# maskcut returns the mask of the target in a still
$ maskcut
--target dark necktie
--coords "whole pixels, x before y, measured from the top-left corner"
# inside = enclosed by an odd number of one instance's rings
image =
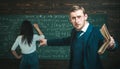
[[[79,38],[81,33],[84,31],[77,31],[76,34],[76,38]]]

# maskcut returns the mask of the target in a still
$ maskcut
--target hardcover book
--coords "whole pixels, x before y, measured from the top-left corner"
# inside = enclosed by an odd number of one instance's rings
[[[105,24],[103,24],[103,25],[100,30],[100,31],[104,37],[105,39],[104,43],[102,45],[98,51],[98,54],[103,54],[109,45],[110,41],[110,34]]]

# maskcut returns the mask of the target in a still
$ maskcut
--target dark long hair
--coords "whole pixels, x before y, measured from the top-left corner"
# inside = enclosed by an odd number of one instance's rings
[[[23,35],[22,40],[22,42],[26,41],[28,41],[24,43],[28,43],[30,47],[30,45],[33,39],[33,27],[30,21],[26,20],[24,20],[21,26],[20,31],[20,35]]]

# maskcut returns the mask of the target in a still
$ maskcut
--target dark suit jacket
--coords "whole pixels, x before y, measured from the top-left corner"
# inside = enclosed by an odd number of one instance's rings
[[[74,45],[76,43],[78,44],[78,47],[80,43],[78,42],[79,43],[75,42],[74,41],[75,33],[75,29],[73,29],[70,37],[59,39],[48,40],[47,43],[48,45],[53,46],[59,46],[70,45],[71,47],[71,52],[70,67],[71,69],[103,69],[102,66],[99,55],[97,52],[100,47],[103,43],[104,38],[103,37],[99,30],[99,28],[95,27],[94,27],[91,25],[90,24],[87,30],[84,34],[84,37],[83,42],[84,42],[83,46],[82,46],[84,50],[82,51],[81,51],[83,55],[82,56],[81,54],[82,58],[77,56],[79,55],[77,53],[76,55],[77,48],[76,50],[74,46],[71,45]],[[73,57],[77,57],[81,59],[83,60],[76,61],[75,62]],[[77,67],[75,63],[79,63],[77,62],[83,62],[79,64],[78,68]],[[80,50],[82,50],[81,48]],[[79,67],[80,66],[82,67]]]

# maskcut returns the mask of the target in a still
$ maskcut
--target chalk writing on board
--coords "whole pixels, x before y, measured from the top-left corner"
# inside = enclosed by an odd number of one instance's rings
[[[39,14],[41,15],[1,15],[0,18],[0,32],[1,30],[0,35],[0,58],[13,58],[13,57],[10,52],[10,49],[12,45],[19,33],[19,28],[23,20],[27,19],[31,21],[33,23],[37,22],[47,39],[58,38],[60,38],[70,36],[71,30],[73,28],[69,21],[69,19],[68,15],[62,14],[57,15],[57,14],[52,15],[50,14],[43,15]],[[38,53],[39,53],[39,57],[42,59],[52,59],[56,60],[63,59],[69,59],[70,51],[70,47],[68,46],[61,46],[57,47],[59,46],[52,47],[54,46],[50,46],[48,47],[41,48],[43,47],[41,47],[37,49]],[[105,24],[107,20],[106,19],[106,14],[90,14],[88,18],[88,21],[94,25],[99,26],[101,26],[104,22]],[[34,29],[34,33],[38,33],[35,31]]]

